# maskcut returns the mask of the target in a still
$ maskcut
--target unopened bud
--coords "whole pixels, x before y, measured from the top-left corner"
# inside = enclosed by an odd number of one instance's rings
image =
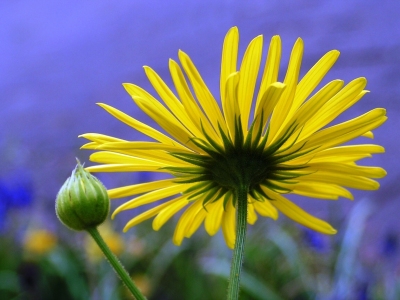
[[[60,221],[65,225],[71,229],[78,230],[83,230],[96,227],[105,221],[108,215],[110,208],[110,201],[106,189],[99,180],[84,169],[78,160],[78,163],[70,176],[61,188],[57,196],[56,203],[56,213]]]

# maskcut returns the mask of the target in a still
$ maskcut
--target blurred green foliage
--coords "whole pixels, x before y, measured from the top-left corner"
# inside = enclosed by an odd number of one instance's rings
[[[326,299],[400,299],[400,279],[394,262],[398,262],[396,244],[391,237],[387,258],[383,253],[377,264],[371,265],[364,261],[360,241],[371,206],[364,201],[355,206],[348,219],[337,236],[327,237],[290,224],[262,220],[249,228],[243,270],[241,300]],[[170,300],[225,299],[229,272],[231,251],[226,247],[221,234],[211,238],[201,230],[192,238],[184,241],[181,247],[174,246],[171,241],[175,222],[170,222],[158,232],[154,232],[148,221],[123,235],[113,229],[114,223],[105,229],[105,236],[139,287],[150,300]],[[61,236],[53,247],[32,248],[32,239],[18,239],[13,236],[3,234],[0,238],[0,299],[129,299],[128,293],[106,261],[94,251],[87,235],[60,228]],[[26,235],[33,234],[31,229]]]

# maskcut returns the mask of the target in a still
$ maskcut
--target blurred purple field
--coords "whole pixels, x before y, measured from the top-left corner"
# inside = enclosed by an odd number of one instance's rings
[[[386,108],[389,119],[383,126],[374,131],[375,137],[371,143],[383,145],[387,153],[365,160],[361,164],[382,166],[389,174],[380,181],[381,187],[378,191],[354,192],[355,202],[341,199],[332,203],[297,198],[298,203],[309,211],[323,218],[333,215],[338,224],[347,224],[349,213],[359,201],[369,199],[372,207],[366,220],[361,239],[361,255],[373,265],[383,252],[391,256],[399,269],[398,241],[400,237],[398,214],[400,210],[400,161],[398,157],[400,130],[400,2],[392,1],[230,1],[98,1],[94,2],[68,1],[53,2],[38,0],[33,2],[19,1],[1,1],[0,6],[0,93],[2,107],[0,114],[0,235],[5,235],[19,223],[23,227],[36,226],[56,231],[59,225],[54,212],[54,201],[58,190],[75,166],[75,156],[88,165],[89,151],[78,150],[85,141],[77,136],[89,132],[98,132],[132,140],[141,136],[97,107],[96,102],[106,103],[155,126],[136,106],[120,84],[125,82],[136,83],[154,94],[141,67],[149,64],[167,83],[171,82],[168,67],[168,58],[177,59],[178,48],[190,55],[214,95],[219,96],[219,74],[221,49],[224,36],[230,27],[238,25],[241,38],[240,47],[241,55],[251,38],[263,33],[265,48],[273,35],[280,34],[283,44],[281,71],[286,68],[292,46],[298,36],[304,39],[305,47],[301,72],[302,76],[327,50],[338,49],[342,54],[324,82],[342,78],[346,83],[357,77],[366,77],[368,81],[367,89],[371,91],[359,103],[343,114],[342,120],[354,117],[376,107]],[[99,174],[100,178],[108,188],[145,179],[150,175],[127,174],[115,177],[109,174]],[[306,233],[306,240],[312,245],[322,243]],[[258,221],[268,225],[274,221],[265,219]]]

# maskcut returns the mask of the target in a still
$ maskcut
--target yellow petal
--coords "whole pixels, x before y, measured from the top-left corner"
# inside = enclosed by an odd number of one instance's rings
[[[204,210],[202,206],[202,201],[196,201],[188,207],[181,216],[176,226],[174,233],[173,240],[174,244],[179,246],[182,242],[185,237],[188,230],[188,228],[193,221],[194,217],[200,210]]]
[[[157,161],[171,165],[178,166],[187,166],[188,164],[180,159],[173,156],[168,152],[161,150],[150,150],[128,149],[113,149],[112,153],[113,152],[119,153],[139,158],[148,160]]]
[[[280,63],[281,53],[281,41],[280,37],[276,35],[271,38],[268,54],[265,64],[264,70],[256,103],[255,109],[257,110],[260,101],[266,90],[272,83],[277,82]]]
[[[221,226],[222,219],[224,212],[223,206],[220,200],[215,202],[208,205],[207,206],[208,213],[205,220],[205,229],[210,236],[212,236],[216,234]]]
[[[331,99],[317,112],[309,119],[301,134],[300,139],[307,137],[332,121],[344,111],[351,106],[357,102],[366,93],[363,90],[367,83],[365,78],[359,78],[354,80],[347,85]]]
[[[352,200],[354,199],[352,194],[346,189],[338,185],[334,184],[325,183],[321,182],[304,181],[292,185],[288,184],[287,187],[292,189],[292,193],[314,198],[333,200],[337,200],[339,196]]]
[[[90,155],[90,160],[94,162],[100,163],[111,164],[126,164],[145,165],[152,164],[157,165],[161,167],[168,165],[168,162],[164,161],[161,159],[154,159],[152,160],[140,158],[129,155],[122,154],[114,152],[103,151],[99,151],[94,153]]]
[[[176,179],[174,178],[170,178],[172,179],[166,179],[162,180],[143,183],[127,186],[110,189],[107,191],[110,198],[112,199],[121,198],[138,194],[145,193],[155,190],[161,189],[169,186],[173,184]]]
[[[386,151],[382,146],[370,144],[365,144],[363,145],[356,145],[342,146],[326,149],[316,153],[311,153],[307,155],[302,156],[290,162],[292,164],[297,164],[320,162],[353,162],[359,160],[363,158],[370,157],[375,153],[383,153]]]
[[[277,210],[270,202],[270,200],[267,200],[263,201],[255,201],[253,204],[255,208],[255,209],[260,215],[265,217],[269,217],[275,220],[277,220],[279,215]]]
[[[301,181],[312,181],[329,183],[338,185],[363,190],[377,190],[379,187],[379,183],[376,181],[362,176],[350,175],[345,175],[338,173],[334,173],[326,171],[317,171],[319,172],[308,175],[301,176]]]
[[[186,238],[190,238],[197,230],[200,226],[204,220],[207,214],[207,213],[204,209],[200,209],[194,216],[193,220],[188,227],[186,231],[186,235],[185,236]]]
[[[96,149],[99,144],[95,142],[89,142],[91,143],[87,143],[81,146],[80,149],[88,149],[92,150]]]
[[[135,85],[131,84],[123,84],[124,87],[138,106],[143,111],[165,130],[169,134],[179,141],[180,143],[191,147],[194,145],[190,141],[193,136],[176,118],[174,115],[169,112],[166,108],[147,92],[141,88]]]
[[[123,230],[125,232],[131,228],[132,227],[152,217],[159,213],[160,211],[176,202],[180,200],[181,199],[178,198],[174,199],[164,203],[144,212],[133,218],[126,224]]]
[[[309,214],[293,203],[287,199],[280,195],[276,193],[266,189],[264,190],[273,200],[269,202],[275,206],[278,210],[294,221],[302,225],[319,232],[326,234],[335,234],[337,231],[330,225],[326,222],[313,216]]]
[[[221,127],[227,135],[227,129],[222,114],[218,105],[216,101],[201,77],[198,71],[194,65],[190,58],[185,52],[179,51],[179,59],[183,67],[185,72],[189,79],[192,85],[197,98],[204,111],[210,120],[216,132],[218,132],[218,123]]]
[[[122,211],[135,208],[143,205],[152,203],[159,200],[175,195],[182,192],[193,184],[178,184],[176,185],[172,185],[161,189],[155,190],[135,198],[131,200],[126,202],[118,207],[113,213],[111,217],[114,218],[116,214]],[[188,196],[189,194],[185,195]]]
[[[237,71],[236,67],[237,63],[239,36],[238,27],[232,27],[228,32],[224,40],[222,53],[221,66],[220,86],[221,100],[223,109],[230,98],[226,96],[226,82],[229,76]]]
[[[235,215],[235,211],[236,211],[232,204],[232,196],[231,198],[226,205],[226,210],[223,214],[222,223],[222,230],[225,241],[228,247],[232,249],[234,248],[234,246],[236,238],[236,228]]]
[[[223,102],[224,107],[223,108],[227,125],[229,130],[230,135],[233,141],[235,140],[235,133],[236,121],[240,114],[240,110],[239,106],[238,99],[237,89],[239,81],[239,72],[231,74],[228,78],[225,85],[226,89],[226,93],[227,101]]]
[[[336,163],[328,162],[314,162],[308,164],[307,170],[311,171],[311,172],[320,170],[344,175],[348,175],[363,176],[371,178],[382,178],[387,175],[386,171],[382,168],[378,167],[370,167],[360,166],[353,164]]]
[[[297,86],[293,102],[287,114],[285,121],[285,126],[279,130],[280,134],[276,136],[274,140],[279,139],[286,131],[290,125],[294,122],[299,125],[299,132],[301,129],[303,136],[306,136],[301,126],[305,123],[332,97],[339,91],[343,84],[343,82],[339,80],[332,81],[326,85],[319,91],[308,101],[303,105],[303,103],[320,82],[336,61],[339,55],[338,50],[332,50],[324,55],[310,70],[302,79]],[[293,139],[289,139],[288,143],[292,142]],[[296,132],[293,137],[297,136]]]
[[[98,143],[96,144],[101,144],[107,142],[124,142],[125,140],[101,134],[95,133],[86,133],[88,134],[83,134],[78,136],[78,137],[82,137],[94,142]]]
[[[374,138],[374,136],[373,132],[369,131],[365,133],[361,136],[366,137],[372,139]]]
[[[175,214],[184,207],[189,204],[189,202],[186,195],[182,195],[179,200],[172,204],[164,208],[154,219],[152,225],[154,230],[157,231]]]
[[[332,50],[324,55],[307,73],[301,80],[296,88],[296,92],[291,110],[293,112],[299,108],[300,106],[317,86],[321,81],[334,64],[339,56],[340,52],[336,50]]]
[[[361,145],[353,145],[343,146],[327,149],[317,153],[310,162],[320,162],[324,160],[324,159],[328,159],[332,157],[361,156],[367,156],[370,154],[381,153],[385,153],[385,148],[379,145],[367,144]]]
[[[165,144],[170,145],[180,146],[180,144],[158,131],[151,127],[143,123],[124,113],[108,105],[101,103],[96,103],[101,107],[116,118],[122,122],[144,134],[160,142]],[[114,142],[117,140],[106,140],[103,142]],[[122,141],[124,140],[119,140]]]
[[[244,55],[240,69],[240,78],[238,88],[238,94],[239,104],[241,115],[242,127],[247,130],[248,127],[248,123],[252,101],[254,93],[254,90],[258,75],[261,60],[262,52],[263,39],[262,34],[252,40],[249,45]]]
[[[255,112],[254,119],[260,118],[262,114],[264,124],[259,124],[265,127],[266,122],[270,116],[281,97],[286,87],[283,83],[275,82],[270,85],[263,94],[261,98],[258,106]],[[254,128],[254,131],[257,132],[258,128]]]
[[[159,143],[153,142],[133,142],[128,141],[124,142],[110,142],[104,143],[98,146],[97,149],[102,150],[116,150],[125,149],[148,150],[160,150],[172,152],[178,152],[193,153],[193,152],[186,148],[182,147],[178,147],[174,145],[167,145]]]
[[[366,132],[374,129],[378,127],[386,121],[387,117],[385,116],[386,112],[384,109],[378,108],[370,111],[356,118],[322,130],[315,133],[308,138],[306,145],[303,150],[305,150],[317,147],[319,151],[344,143],[357,137]]]
[[[272,115],[270,125],[270,131],[267,144],[269,144],[274,141],[277,137],[277,135],[286,123],[286,119],[290,112],[293,102],[294,96],[296,91],[302,58],[304,48],[303,41],[299,38],[296,42],[293,48],[290,59],[286,75],[283,83],[287,86],[282,96],[281,95],[281,100],[277,104]]]
[[[142,165],[130,164],[114,164],[98,165],[85,168],[88,172],[165,172],[169,173],[168,172],[167,170],[161,168],[159,164],[149,162],[147,165],[143,164]]]
[[[169,63],[169,67],[170,71],[175,87],[184,107],[185,111],[194,124],[196,125],[198,129],[205,130],[207,134],[217,142],[218,142],[220,138],[203,112],[199,107],[190,90],[183,73],[181,69],[178,64],[174,61],[170,59]],[[203,137],[202,133],[197,137]]]
[[[248,203],[247,208],[247,222],[252,225],[254,225],[258,218],[256,212],[255,213],[255,208],[253,204],[254,203]]]
[[[288,144],[292,143],[299,133],[302,136],[306,136],[303,133],[304,125],[312,118],[313,118],[320,108],[336,94],[341,89],[343,85],[343,81],[339,80],[334,80],[327,84],[322,88],[295,112],[291,119],[277,137],[278,140],[288,130],[290,126],[294,123],[298,126],[298,129],[287,142]]]
[[[201,131],[196,126],[188,116],[182,104],[176,97],[173,93],[165,83],[154,70],[147,66],[145,66],[144,68],[147,76],[153,86],[161,98],[167,106],[172,112],[175,116],[194,136],[201,137],[202,135]]]

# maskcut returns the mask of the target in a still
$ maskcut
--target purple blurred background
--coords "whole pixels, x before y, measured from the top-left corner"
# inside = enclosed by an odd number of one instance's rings
[[[363,0],[351,1],[125,1],[52,1],[37,0],[33,2],[19,1],[0,1],[0,88],[1,94],[0,127],[0,178],[10,189],[21,185],[20,178],[35,198],[26,221],[47,224],[58,224],[53,211],[55,195],[75,165],[75,156],[86,162],[89,152],[78,150],[85,141],[77,138],[81,133],[96,132],[132,139],[138,136],[134,131],[114,119],[97,106],[95,102],[104,102],[135,116],[141,120],[148,120],[133,103],[120,84],[126,81],[140,85],[153,93],[142,70],[143,65],[151,65],[169,84],[168,58],[177,59],[177,52],[180,48],[190,55],[213,93],[218,97],[220,58],[223,37],[231,26],[238,25],[241,36],[241,55],[251,39],[260,34],[264,35],[266,50],[271,35],[281,34],[283,45],[281,80],[293,44],[298,36],[304,38],[305,48],[302,70],[303,75],[323,54],[332,49],[341,50],[341,57],[327,77],[327,81],[338,78],[348,81],[361,76],[367,77],[370,93],[344,116],[349,119],[376,107],[385,107],[388,111],[389,121],[375,132],[375,141],[365,141],[384,145],[387,153],[364,161],[365,164],[383,166],[389,175],[381,181],[381,189],[375,192],[355,192],[356,200],[371,198],[376,206],[369,220],[367,244],[373,246],[387,231],[398,236],[399,186],[400,175],[398,153],[399,142],[400,50],[400,2]],[[326,202],[315,200],[299,200],[301,205],[322,217],[326,216]],[[345,220],[347,210],[355,204],[342,199],[328,205]],[[101,174],[101,178],[107,186],[116,184],[113,175]],[[136,180],[136,175],[126,175]],[[120,185],[130,184],[121,180]]]

